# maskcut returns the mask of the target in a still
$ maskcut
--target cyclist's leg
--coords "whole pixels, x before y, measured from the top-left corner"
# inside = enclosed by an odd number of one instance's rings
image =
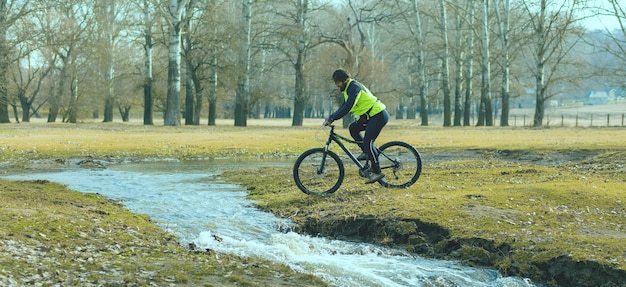
[[[363,137],[360,133],[366,129],[366,127],[365,123],[359,121],[355,121],[349,125],[349,130],[351,135],[355,141],[361,142],[363,141]],[[359,146],[363,152],[364,153],[365,153],[365,149],[363,144],[359,144]]]
[[[389,120],[389,116],[388,111],[384,110],[370,118],[366,126],[363,141],[364,152],[365,152],[370,160],[372,172],[377,174],[381,172],[379,163],[378,158],[378,152],[374,144],[374,142],[379,135],[384,126],[386,125]]]

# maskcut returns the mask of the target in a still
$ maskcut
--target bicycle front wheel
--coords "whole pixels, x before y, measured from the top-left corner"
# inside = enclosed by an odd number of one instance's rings
[[[295,183],[301,191],[307,194],[323,194],[335,192],[340,186],[344,178],[345,172],[343,164],[338,155],[331,151],[326,151],[322,148],[315,148],[304,152],[296,161],[293,168],[293,175]]]
[[[405,188],[410,186],[416,182],[421,174],[422,168],[422,163],[420,154],[415,148],[407,143],[398,141],[392,141],[384,144],[379,148],[381,152],[379,156],[379,162],[382,171],[386,176],[378,182],[385,187],[398,188]]]

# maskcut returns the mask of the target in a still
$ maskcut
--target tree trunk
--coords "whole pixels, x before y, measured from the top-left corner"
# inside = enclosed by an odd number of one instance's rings
[[[298,59],[296,64],[295,71],[296,76],[295,79],[295,88],[294,109],[292,121],[292,126],[302,126],[303,122],[304,108],[307,103],[306,98],[304,94],[304,74],[302,64],[303,66],[302,60],[303,56],[299,52]]]
[[[22,122],[30,122],[30,111],[32,107],[32,104],[26,96],[25,93],[27,92],[23,91],[20,91],[18,95],[18,96],[22,110]]]
[[[70,88],[70,100],[68,114],[68,122],[71,123],[77,123],[78,107],[78,81],[76,73],[73,73]]]
[[[60,102],[63,96],[64,88],[67,75],[67,64],[68,66],[67,60],[70,56],[71,50],[67,54],[67,56],[60,56],[61,62],[61,68],[59,78],[59,85],[56,91],[51,91],[49,103],[49,112],[47,122],[51,123],[56,121],[60,107]]]
[[[240,60],[242,71],[241,69],[238,81],[235,105],[234,126],[247,126],[247,120],[250,86],[249,88],[250,76],[251,46],[251,34],[252,0],[243,0],[243,22],[244,34],[241,40],[241,51]]]
[[[541,5],[540,12],[536,27],[535,34],[537,38],[536,59],[537,59],[536,66],[536,103],[535,112],[533,120],[533,126],[537,127],[542,126],[545,106],[545,81],[544,77],[545,73],[545,63],[546,41],[544,31],[547,3],[546,5],[547,0],[541,0]]]
[[[304,66],[306,49],[305,36],[305,30],[306,18],[308,11],[308,0],[299,0],[297,6],[298,11],[297,22],[299,27],[298,28],[301,34],[298,36],[297,57],[294,67],[295,71],[295,83],[294,108],[292,122],[292,126],[302,126],[305,106],[308,102],[305,93],[305,81]]]
[[[193,66],[190,59],[186,60],[187,65],[185,81],[186,81],[185,88],[185,107],[184,111],[185,117],[185,125],[193,125],[194,113],[195,109],[194,108],[195,104],[194,103],[194,83],[192,73]]]
[[[509,119],[509,109],[510,87],[510,66],[509,35],[508,35],[510,16],[510,0],[504,0],[504,13],[503,17],[500,17],[500,13],[497,13],[499,25],[502,44],[502,84],[501,91],[502,103],[501,108],[502,110],[500,124],[502,126],[509,126],[508,117]],[[498,12],[499,8],[496,8],[496,12]]]
[[[463,70],[463,65],[465,52],[464,51],[460,44],[463,36],[462,31],[463,26],[461,18],[459,13],[456,13],[457,31],[457,43],[459,47],[460,52],[459,50],[456,60],[455,89],[454,93],[455,97],[454,102],[454,111],[453,126],[461,126],[462,112],[462,92]]]
[[[480,111],[477,126],[493,126],[493,118],[491,98],[490,87],[491,80],[490,77],[490,65],[489,34],[488,9],[488,0],[483,0],[482,3],[483,16],[482,21],[483,32],[482,37],[482,79],[481,96]]]
[[[451,101],[450,96],[449,73],[449,60],[448,35],[447,22],[446,1],[440,1],[441,25],[441,29],[443,40],[443,53],[441,59],[442,63],[442,85],[444,108],[443,122],[443,126],[447,127],[451,126]]]
[[[7,69],[9,65],[9,50],[6,43],[7,39],[6,31],[7,25],[5,17],[7,13],[7,0],[0,0],[0,123],[10,123],[8,107],[7,75]]]
[[[193,125],[199,125],[200,123],[200,115],[202,110],[202,106],[204,94],[204,89],[200,80],[196,74],[197,73],[193,73],[193,82],[195,94],[195,102],[193,114]]]
[[[113,34],[115,17],[115,1],[105,1],[102,13],[103,13],[103,20],[102,27],[104,34],[104,51],[106,64],[104,74],[106,89],[104,113],[104,117],[103,122],[113,122],[113,114],[115,102],[114,83],[114,38]]]
[[[421,22],[418,0],[414,0],[412,2],[415,15],[417,33],[416,38],[417,50],[417,61],[419,80],[419,87],[420,109],[421,125],[428,126],[429,122],[428,115],[428,102],[426,97],[426,93],[427,87],[424,54],[424,47],[423,43],[424,35]]]
[[[218,71],[217,62],[217,58],[216,49],[212,47],[211,52],[211,62],[210,67],[211,75],[209,81],[210,88],[209,92],[208,101],[208,126],[216,126],[216,116],[217,94]]]
[[[468,56],[466,60],[465,91],[464,103],[463,108],[463,126],[471,126],[470,118],[471,120],[471,98],[473,86],[473,66],[474,44],[474,35],[473,31],[468,32],[467,46]],[[474,27],[475,5],[475,1],[469,1],[468,14],[469,22],[468,27]]]
[[[144,119],[143,121],[144,125],[153,125],[153,105],[154,103],[152,95],[152,85],[153,81],[152,74],[152,34],[151,30],[152,24],[152,20],[148,0],[144,0],[144,5],[143,9],[144,15],[144,36],[145,40],[144,47],[145,56],[144,67]]]
[[[181,79],[180,75],[181,55],[181,22],[182,12],[189,1],[190,0],[170,0],[169,3],[170,20],[171,20],[170,26],[168,48],[168,74],[166,108],[164,121],[166,126],[178,126],[181,124],[180,119],[180,99]]]

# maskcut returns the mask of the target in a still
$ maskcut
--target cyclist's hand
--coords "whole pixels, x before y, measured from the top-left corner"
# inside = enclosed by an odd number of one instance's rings
[[[333,120],[329,118],[330,119],[325,119],[324,124],[324,126],[330,126],[332,124]]]

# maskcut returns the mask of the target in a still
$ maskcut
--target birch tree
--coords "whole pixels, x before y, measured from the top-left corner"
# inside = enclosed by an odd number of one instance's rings
[[[181,80],[180,72],[181,64],[181,37],[182,19],[183,13],[190,0],[168,0],[167,18],[169,29],[168,52],[168,70],[167,95],[164,122],[165,126],[177,126],[181,124],[180,119],[180,102]]]
[[[143,0],[141,10],[143,14],[143,35],[144,41],[143,45],[144,55],[143,80],[144,78],[143,87],[144,102],[143,123],[145,125],[153,125],[153,112],[154,100],[152,95],[153,77],[153,61],[152,57],[153,51],[153,41],[152,37],[153,19],[153,7],[150,1],[146,0]]]
[[[481,54],[482,58],[481,73],[482,82],[481,89],[481,95],[480,108],[478,117],[477,126],[493,126],[493,116],[491,98],[491,77],[490,54],[490,46],[489,21],[488,12],[489,14],[488,4],[489,0],[482,0],[482,19],[481,23],[482,29],[482,43]]]
[[[443,126],[447,127],[451,125],[451,102],[450,95],[449,72],[449,46],[447,16],[446,1],[440,1],[440,15],[441,19],[440,26],[443,45],[443,49],[442,53],[440,57],[441,63],[441,74],[443,98],[444,111],[443,118]]]

